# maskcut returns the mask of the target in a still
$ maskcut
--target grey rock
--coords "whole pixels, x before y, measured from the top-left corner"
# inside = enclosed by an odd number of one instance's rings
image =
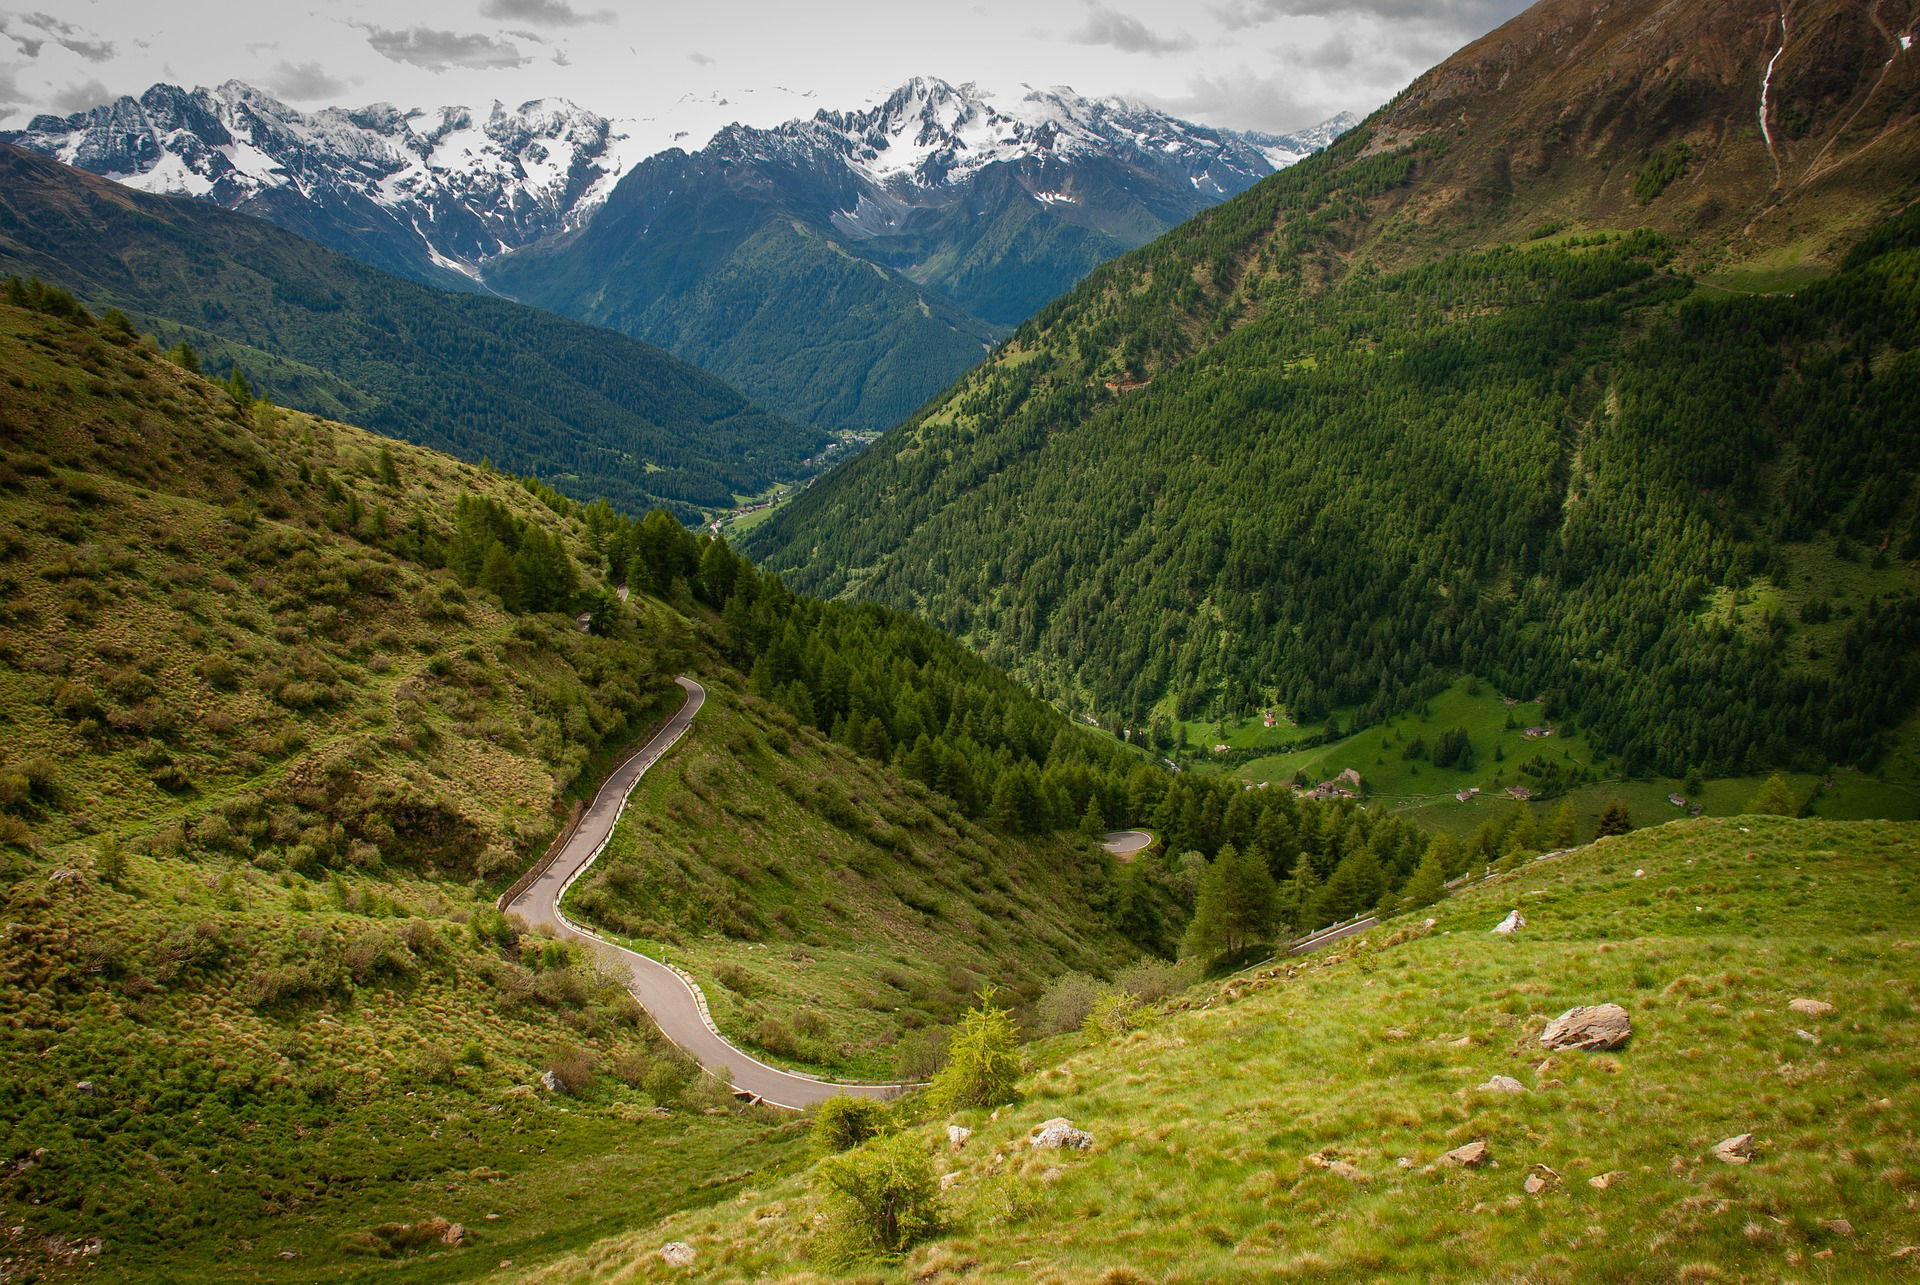
[[[1490,1151],[1484,1140],[1476,1140],[1445,1153],[1440,1157],[1443,1162],[1467,1168],[1479,1168],[1490,1160]]]
[[[549,1092],[558,1093],[563,1091],[561,1084],[554,1072],[550,1070],[543,1070],[540,1075],[539,1080],[541,1087]]]
[[[972,1135],[973,1131],[969,1128],[957,1125],[948,1125],[947,1134],[951,1149],[955,1151],[961,1150]]]
[[[1071,1122],[1063,1118],[1053,1118],[1036,1127],[1030,1139],[1030,1146],[1038,1148],[1084,1150],[1092,1147],[1094,1140],[1092,1135],[1073,1126]]]
[[[1631,1020],[1626,1010],[1617,1004],[1605,1004],[1570,1009],[1549,1023],[1540,1036],[1540,1045],[1552,1049],[1572,1049],[1599,1051],[1616,1049],[1627,1043],[1632,1034]]]
[[[1791,1011],[1798,1014],[1814,1017],[1823,1017],[1835,1013],[1835,1006],[1829,1002],[1810,998],[1796,998],[1788,1004]]]
[[[1534,1164],[1530,1168],[1522,1186],[1528,1195],[1536,1195],[1559,1186],[1561,1180],[1559,1174],[1544,1164]]]
[[[1627,1176],[1624,1171],[1611,1171],[1588,1178],[1588,1186],[1598,1190],[1605,1190],[1618,1183]]]
[[[1520,1094],[1528,1092],[1526,1086],[1516,1079],[1505,1075],[1495,1075],[1485,1082],[1475,1087],[1481,1091],[1509,1094]]]
[[[1490,931],[1494,934],[1503,935],[1511,935],[1526,926],[1526,920],[1517,908]]]
[[[1710,1153],[1715,1159],[1732,1164],[1747,1164],[1753,1153],[1753,1134],[1743,1133],[1726,1139],[1712,1148]]]
[[[659,1258],[669,1266],[686,1267],[693,1265],[696,1260],[696,1252],[692,1246],[684,1242],[674,1241],[662,1246],[657,1252]]]

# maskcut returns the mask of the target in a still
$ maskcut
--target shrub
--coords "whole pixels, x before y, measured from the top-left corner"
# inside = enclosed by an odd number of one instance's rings
[[[1168,961],[1146,956],[1119,971],[1114,978],[1115,988],[1132,993],[1142,1003],[1157,1002],[1186,989],[1198,980],[1198,969],[1192,961]]]
[[[699,1074],[699,1069],[692,1059],[677,1052],[654,1058],[644,1073],[641,1088],[657,1105],[670,1106],[678,1104]]]
[[[1017,1032],[1009,1012],[994,1005],[995,990],[989,986],[980,992],[977,1004],[965,1013],[949,1044],[946,1065],[934,1076],[929,1094],[936,1110],[945,1111],[996,1105],[1012,1100],[1020,1069]]]
[[[819,1168],[819,1185],[822,1191],[821,1246],[826,1261],[847,1264],[878,1258],[895,1258],[937,1229],[939,1222],[938,1190],[930,1155],[914,1136],[902,1134],[873,1141],[860,1150],[825,1161]]]
[[[1082,972],[1072,972],[1055,979],[1047,988],[1035,1004],[1033,1021],[1036,1033],[1046,1035],[1062,1033],[1081,1027],[1094,1007],[1100,995],[1099,983],[1092,977]]]
[[[888,1113],[884,1104],[873,1099],[844,1094],[824,1100],[815,1109],[809,1139],[817,1154],[824,1157],[842,1153],[878,1135],[886,1121]]]
[[[1125,1033],[1138,1024],[1139,999],[1124,989],[1101,994],[1082,1024],[1083,1033],[1093,1039],[1101,1040],[1114,1038]]]
[[[556,1052],[546,1063],[545,1070],[551,1073],[562,1090],[570,1094],[576,1094],[586,1088],[593,1075],[594,1065],[591,1053],[578,1047],[567,1047]]]
[[[743,996],[750,995],[754,989],[754,982],[751,974],[737,964],[726,963],[719,966],[715,972],[716,980],[734,992]]]
[[[914,1082],[929,1080],[946,1064],[946,1031],[910,1031],[899,1040],[895,1047],[895,1072],[903,1081]]]

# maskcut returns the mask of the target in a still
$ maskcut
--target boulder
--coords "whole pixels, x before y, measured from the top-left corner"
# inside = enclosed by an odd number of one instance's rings
[[[1787,1007],[1794,1013],[1812,1017],[1822,1017],[1832,1014],[1835,1010],[1835,1006],[1829,1002],[1810,998],[1794,998]]]
[[[1094,1140],[1092,1135],[1073,1126],[1071,1122],[1063,1118],[1053,1118],[1037,1126],[1030,1137],[1029,1145],[1036,1148],[1085,1150],[1093,1145]]]
[[[1476,1140],[1445,1153],[1440,1157],[1443,1162],[1462,1167],[1477,1168],[1485,1164],[1490,1158],[1490,1152],[1484,1140]]]
[[[1316,1152],[1307,1157],[1307,1163],[1350,1181],[1361,1181],[1365,1175],[1358,1168],[1349,1162],[1327,1152]]]
[[[1516,1079],[1505,1075],[1495,1075],[1485,1082],[1475,1087],[1481,1091],[1509,1094],[1519,1094],[1528,1092],[1526,1086]]]
[[[563,1091],[560,1081],[552,1070],[543,1070],[539,1077],[539,1083],[542,1088],[551,1093],[559,1093]]]
[[[953,1151],[960,1151],[972,1135],[972,1129],[958,1125],[949,1125],[946,1130],[950,1146]]]
[[[452,1246],[464,1245],[467,1241],[467,1232],[463,1225],[456,1222],[449,1222],[441,1232],[438,1239],[441,1244]]]
[[[1530,1168],[1523,1184],[1524,1189],[1528,1195],[1536,1195],[1558,1186],[1561,1180],[1557,1172],[1543,1164],[1534,1164]]]
[[[1611,1171],[1594,1176],[1588,1179],[1588,1186],[1598,1190],[1605,1190],[1618,1183],[1627,1176],[1624,1171]]]
[[[1850,1238],[1855,1235],[1855,1230],[1850,1221],[1845,1218],[1835,1218],[1823,1221],[1822,1225],[1826,1230],[1837,1236]]]
[[[1492,934],[1505,935],[1511,935],[1526,926],[1526,921],[1517,908],[1491,930]]]
[[[674,1241],[662,1246],[657,1252],[659,1258],[669,1266],[678,1267],[692,1266],[696,1259],[696,1252],[692,1246],[684,1242]]]
[[[962,1179],[962,1175],[959,1171],[943,1174],[939,1181],[940,1190],[944,1192],[948,1190]]]
[[[1750,1133],[1743,1133],[1726,1139],[1713,1147],[1710,1153],[1715,1159],[1732,1164],[1748,1164],[1754,1150],[1753,1137]]]
[[[1602,1005],[1572,1008],[1547,1024],[1540,1038],[1541,1045],[1550,1049],[1574,1049],[1590,1051],[1602,1051],[1616,1049],[1626,1044],[1632,1035],[1631,1021],[1627,1011],[1617,1004],[1607,1003]]]
[[[1811,1044],[1818,1045],[1822,1043],[1820,1037],[1813,1033],[1801,1028],[1796,1028],[1794,1034],[1799,1038]]]

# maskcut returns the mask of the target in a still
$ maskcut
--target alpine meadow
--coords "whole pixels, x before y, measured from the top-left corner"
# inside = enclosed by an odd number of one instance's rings
[[[983,5],[961,12],[761,4],[640,14],[550,2],[234,14],[99,1],[83,14],[0,13],[0,424],[0,1280],[30,1283],[879,1282],[1900,1282],[1920,1264],[1920,4],[1910,0],[1491,0],[1485,4]]]

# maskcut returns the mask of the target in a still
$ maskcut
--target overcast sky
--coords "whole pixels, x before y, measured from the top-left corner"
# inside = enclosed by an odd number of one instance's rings
[[[165,81],[191,87],[241,78],[304,108],[389,101],[401,106],[481,105],[559,95],[608,117],[655,117],[686,95],[725,96],[730,114],[764,126],[820,106],[859,107],[910,76],[925,74],[1011,93],[1021,85],[1068,85],[1089,96],[1121,95],[1212,124],[1280,131],[1316,122],[1341,110],[1370,111],[1431,64],[1525,8],[1527,0],[982,0],[932,4],[903,0],[694,0],[671,4],[584,0],[346,0],[314,9],[250,0],[52,0],[47,8],[0,9],[0,118],[15,127],[36,111],[72,112]]]

